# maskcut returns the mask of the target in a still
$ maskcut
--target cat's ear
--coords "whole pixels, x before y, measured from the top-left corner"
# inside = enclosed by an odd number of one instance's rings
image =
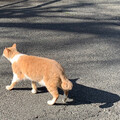
[[[7,52],[8,53],[12,51],[8,48],[5,48],[5,49]]]
[[[16,43],[15,43],[11,46],[14,48],[16,48]]]

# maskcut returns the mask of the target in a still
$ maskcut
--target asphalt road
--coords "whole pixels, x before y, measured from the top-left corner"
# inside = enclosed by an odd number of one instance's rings
[[[120,1],[118,0],[48,0],[0,0],[0,55],[2,55],[3,49],[8,46],[10,46],[14,43],[17,43],[17,47],[20,52],[27,54],[51,58],[56,60],[64,66],[68,78],[72,81],[74,85],[73,90],[69,94],[69,98],[66,104],[63,104],[61,100],[63,96],[63,92],[59,89],[60,96],[56,104],[52,106],[47,105],[47,100],[51,99],[51,95],[47,91],[45,88],[39,86],[39,92],[35,95],[31,93],[31,86],[30,81],[24,81],[20,83],[11,91],[6,91],[5,86],[10,84],[12,77],[11,65],[5,58],[1,57],[0,60],[0,120],[70,120],[120,120]]]

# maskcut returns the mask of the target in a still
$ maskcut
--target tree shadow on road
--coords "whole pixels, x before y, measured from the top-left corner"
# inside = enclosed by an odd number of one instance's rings
[[[108,108],[113,106],[114,104],[115,103],[119,101],[120,100],[120,96],[119,96],[116,94],[101,90],[94,88],[89,87],[82,85],[81,85],[75,82],[79,79],[72,79],[73,87],[72,91],[70,91],[69,98],[71,98],[74,100],[71,102],[66,103],[69,105],[74,105],[87,104],[91,104],[100,103],[102,104],[98,107],[103,108]]]
[[[62,1],[60,0],[53,0],[45,2],[40,3],[36,5],[32,5],[33,3],[28,0],[21,0],[21,1],[8,4],[1,6],[0,13],[0,18],[5,19],[12,18],[16,19],[17,18],[21,19],[21,21],[21,22],[16,23],[10,22],[0,22],[0,27],[5,28],[15,28],[33,30],[43,30],[60,31],[76,33],[83,34],[90,34],[97,35],[101,37],[107,37],[114,38],[119,37],[119,33],[120,33],[118,29],[115,29],[113,28],[119,26],[119,23],[116,23],[112,21],[104,22],[96,21],[87,21],[90,20],[94,20],[94,18],[92,17],[82,18],[82,19],[86,21],[80,22],[72,22],[68,23],[60,22],[62,23],[53,22],[51,23],[47,22],[41,23],[43,22],[32,22],[28,20],[28,22],[26,19],[29,18],[33,18],[38,17],[39,19],[43,17],[47,19],[53,18],[68,19],[75,19],[80,20],[81,18],[81,17],[77,17],[74,15],[72,15],[72,12],[74,8],[94,7],[97,4],[90,2],[91,3],[83,2],[85,3],[78,2],[74,4],[62,5],[58,5],[60,4],[53,6],[52,4]],[[59,15],[56,13],[65,13],[65,15]],[[71,12],[71,14],[70,15],[66,13],[67,12]],[[25,19],[27,21],[22,21],[23,19],[24,17]],[[117,16],[116,17],[119,21],[119,16]],[[27,7],[27,4],[31,4],[29,5]],[[103,16],[101,19],[103,20]],[[112,19],[113,18],[109,19],[112,20]],[[112,27],[112,29],[109,28]],[[20,7],[15,7],[18,6]],[[53,14],[54,12],[54,16]]]

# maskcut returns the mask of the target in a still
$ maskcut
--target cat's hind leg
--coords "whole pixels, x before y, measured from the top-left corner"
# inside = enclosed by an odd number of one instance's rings
[[[63,103],[66,103],[66,101],[68,97],[68,91],[66,90],[64,90],[64,98],[62,99]]]
[[[31,92],[34,94],[37,93],[37,89],[36,82],[34,81],[32,81],[32,88]]]
[[[64,103],[66,103],[68,96],[69,91],[68,90],[64,90],[61,86],[60,84],[59,87],[59,88],[64,91],[64,95],[62,101]]]
[[[53,97],[53,98],[54,99],[50,100],[47,101],[48,105],[52,105],[55,104],[55,103],[59,96],[58,92],[57,87],[50,86],[52,87],[48,86],[47,87],[48,91],[50,92]]]

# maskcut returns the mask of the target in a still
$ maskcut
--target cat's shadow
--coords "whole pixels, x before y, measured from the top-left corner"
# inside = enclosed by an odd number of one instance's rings
[[[116,94],[101,90],[94,88],[89,87],[76,83],[76,82],[79,78],[75,79],[69,79],[71,80],[73,84],[73,88],[69,93],[69,98],[73,99],[73,101],[69,102],[66,103],[69,105],[74,105],[87,104],[91,104],[99,103],[102,104],[98,107],[103,108],[108,108],[113,106],[114,104],[115,103],[119,101],[120,100],[120,96]]]
[[[97,103],[102,104],[98,107],[103,108],[108,108],[113,106],[114,104],[115,103],[119,101],[120,100],[120,96],[116,94],[105,91],[90,87],[82,85],[77,83],[77,81],[79,78],[75,79],[70,79],[70,80],[73,84],[73,89],[69,92],[69,96],[68,97],[73,100],[71,101],[70,101],[65,104],[59,103],[54,104],[57,105],[74,105],[89,104],[93,104],[91,103],[95,104]],[[44,87],[39,87],[38,90],[38,95],[39,93],[43,93],[47,92],[47,89]],[[31,88],[15,88],[12,90],[31,90]],[[63,91],[59,89],[59,93],[62,94],[63,94]]]
[[[44,87],[38,87],[37,90],[37,94],[41,93],[45,93],[48,92],[46,88]],[[31,88],[13,88],[13,90],[22,90],[29,91],[33,89]]]

